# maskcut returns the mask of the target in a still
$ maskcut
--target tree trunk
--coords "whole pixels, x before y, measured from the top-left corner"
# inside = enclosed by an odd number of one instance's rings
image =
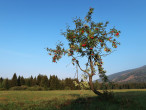
[[[92,80],[92,76],[89,76],[89,84],[91,89],[94,93],[98,95],[102,95],[102,93],[96,90],[93,85]]]
[[[94,86],[92,82],[92,77],[94,74],[94,69],[92,59],[90,55],[89,57],[90,65],[91,71],[91,75],[89,75],[89,84],[91,89],[94,93],[98,95],[102,95],[102,93],[98,91],[94,88]],[[91,52],[90,53],[91,55]]]

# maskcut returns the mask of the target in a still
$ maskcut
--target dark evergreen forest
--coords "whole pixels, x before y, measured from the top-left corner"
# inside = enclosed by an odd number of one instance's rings
[[[26,78],[25,78],[22,76],[17,76],[15,72],[13,76],[11,79],[5,78],[7,79],[0,77],[0,90],[80,90],[81,88],[75,85],[73,81],[76,81],[78,83],[83,81],[83,79],[82,78],[80,82],[77,78],[72,79],[72,78],[59,79],[58,77],[54,75],[50,75],[49,79],[46,75],[42,75],[40,74],[36,77],[30,76],[32,77]],[[106,86],[107,89],[145,89],[146,87],[146,83],[141,83],[143,82],[137,83],[119,83],[109,82],[111,83],[107,83]],[[94,85],[98,90],[103,89],[103,84],[96,81],[95,83],[94,81]]]

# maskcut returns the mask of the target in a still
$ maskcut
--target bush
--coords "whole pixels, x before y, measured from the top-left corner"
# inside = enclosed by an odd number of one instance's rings
[[[37,86],[32,86],[34,87],[29,87],[28,90],[33,91],[38,91],[47,90],[43,87]]]
[[[11,87],[10,90],[27,90],[28,88],[28,86],[22,85],[24,86],[19,86]]]
[[[71,88],[67,86],[66,85],[65,90],[71,90]]]
[[[7,90],[4,88],[0,88],[0,91]]]
[[[33,91],[37,91],[48,90],[43,87],[37,86],[30,87],[23,85],[24,86],[19,86],[11,87],[10,90],[26,90]]]

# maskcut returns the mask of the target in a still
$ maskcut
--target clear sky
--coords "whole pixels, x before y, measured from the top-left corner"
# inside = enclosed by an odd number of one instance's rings
[[[73,78],[75,75],[75,67],[73,67],[71,63],[71,59],[66,56],[61,59],[57,64],[51,62],[52,60],[45,49],[47,47],[55,48],[56,42],[59,40],[66,44],[67,44],[65,37],[61,35],[61,28],[64,32],[67,24],[73,27],[72,18],[77,16],[83,19],[86,15],[90,7],[94,7],[94,11],[92,20],[96,22],[103,22],[108,21],[110,22],[110,26],[114,26],[121,31],[121,35],[118,40],[122,44],[117,48],[115,52],[108,56],[103,58],[105,71],[107,69],[107,75],[125,70],[134,68],[146,65],[146,0],[0,0],[0,77],[8,78],[12,77],[15,72],[18,75],[23,75],[24,77],[37,76],[39,73],[45,75],[56,75],[60,78],[64,78],[69,77]],[[94,76],[94,80],[98,78],[98,76]],[[83,72],[79,71],[79,75]]]

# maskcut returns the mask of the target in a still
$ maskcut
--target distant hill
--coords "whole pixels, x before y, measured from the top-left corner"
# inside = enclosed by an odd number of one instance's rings
[[[110,81],[117,82],[118,83],[122,83],[135,82],[133,83],[142,82],[146,82],[146,65],[135,69],[132,69],[124,71],[109,75],[108,77]]]

